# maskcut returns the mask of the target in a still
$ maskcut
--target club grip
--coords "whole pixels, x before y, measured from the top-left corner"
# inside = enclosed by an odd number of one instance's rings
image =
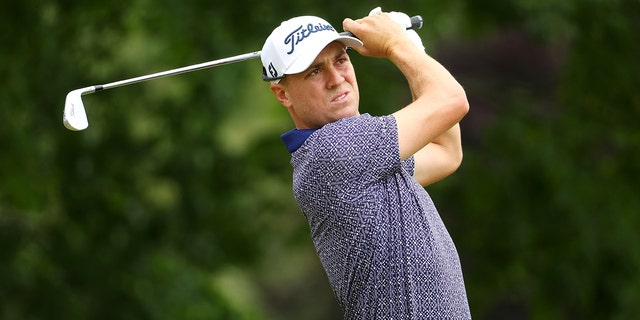
[[[413,30],[422,28],[424,23],[423,18],[419,15],[418,15],[410,17],[411,25],[411,27],[407,29],[413,29]],[[353,33],[349,32],[341,32],[340,35],[344,36],[348,36],[357,38]]]
[[[411,22],[411,28],[409,29],[421,29],[423,26],[423,18],[419,15],[417,15],[410,18]]]

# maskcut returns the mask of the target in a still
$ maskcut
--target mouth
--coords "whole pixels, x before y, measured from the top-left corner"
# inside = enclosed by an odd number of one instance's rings
[[[349,94],[349,92],[347,91],[345,91],[334,97],[331,101],[331,102],[336,103],[342,102],[346,100]]]

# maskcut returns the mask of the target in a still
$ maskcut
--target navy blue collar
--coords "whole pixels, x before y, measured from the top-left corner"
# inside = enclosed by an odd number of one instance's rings
[[[295,152],[306,140],[310,135],[314,133],[317,129],[293,129],[281,135],[281,139],[282,139],[289,153]]]

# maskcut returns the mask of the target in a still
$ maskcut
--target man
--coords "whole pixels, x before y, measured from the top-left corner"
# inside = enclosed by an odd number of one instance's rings
[[[297,17],[284,22],[267,38],[262,51],[263,78],[271,82],[270,89],[290,114],[296,128],[282,136],[292,158],[294,196],[308,221],[315,247],[346,319],[469,319],[470,315],[459,258],[455,247],[431,199],[423,187],[447,176],[457,169],[462,160],[461,137],[458,123],[468,111],[469,106],[463,89],[444,67],[427,55],[419,43],[414,43],[403,26],[393,20],[390,13],[380,13],[358,20],[344,19],[343,28],[358,38],[338,34],[331,25],[321,18],[309,16]],[[413,102],[390,115],[377,117],[359,113],[359,93],[354,70],[346,50],[349,46],[362,55],[388,59],[396,65],[406,78],[413,96]]]

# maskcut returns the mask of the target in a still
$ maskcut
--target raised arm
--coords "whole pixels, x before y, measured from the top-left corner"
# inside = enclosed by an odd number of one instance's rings
[[[407,79],[414,99],[412,103],[394,113],[398,128],[398,140],[401,160],[415,155],[416,164],[415,177],[423,186],[446,177],[459,167],[462,157],[462,150],[458,123],[470,109],[463,88],[443,66],[420,49],[410,40],[403,28],[384,13],[357,20],[345,19],[343,26],[345,30],[351,32],[363,41],[364,46],[356,49],[362,55],[389,59],[394,63]]]

